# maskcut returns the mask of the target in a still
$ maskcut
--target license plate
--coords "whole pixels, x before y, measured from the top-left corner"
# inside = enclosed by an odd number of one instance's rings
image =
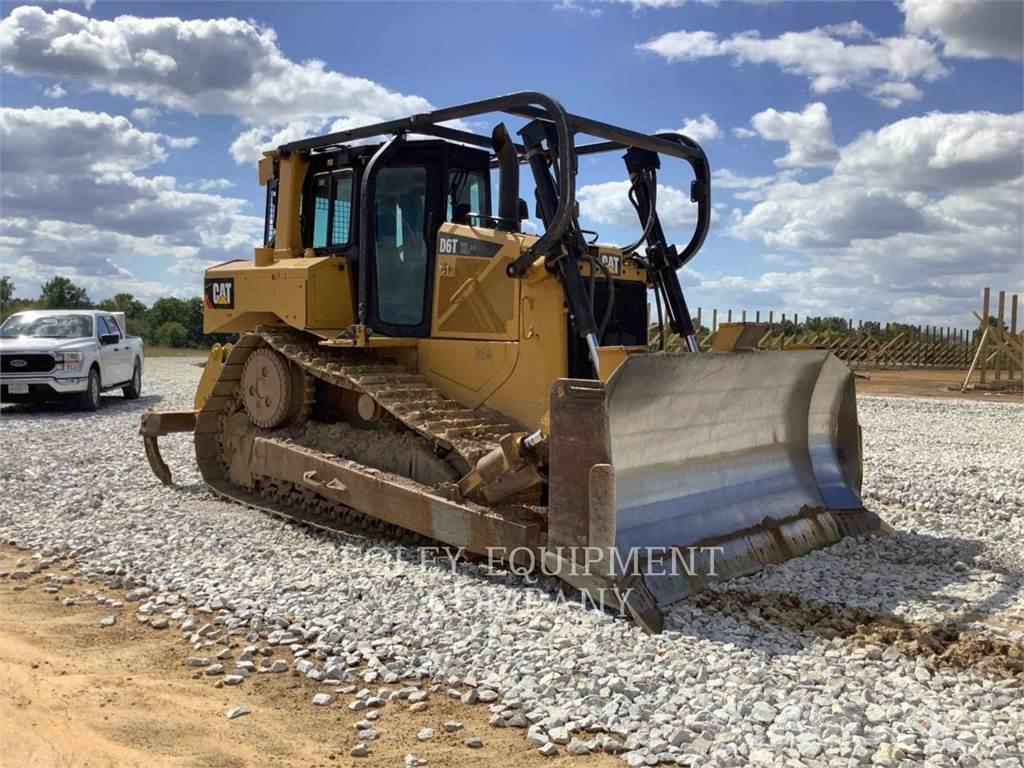
[[[8,384],[8,390],[10,394],[29,394],[29,384]]]

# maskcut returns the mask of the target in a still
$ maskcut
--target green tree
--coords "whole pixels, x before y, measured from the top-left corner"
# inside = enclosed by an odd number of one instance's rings
[[[865,321],[861,327],[861,332],[875,336],[882,334],[882,327],[880,322],[876,321]]]
[[[159,343],[158,338],[161,327],[168,323],[177,323],[185,330],[185,344],[201,344],[203,340],[202,323],[203,306],[201,298],[183,299],[175,297],[166,297],[157,300],[145,314],[145,321],[153,337],[150,341]]]
[[[45,309],[78,309],[91,307],[92,303],[85,289],[75,285],[69,278],[57,276],[43,284],[39,302],[41,307]]]
[[[829,316],[827,317],[808,317],[804,320],[803,325],[804,330],[817,333],[827,332],[839,334],[846,334],[849,330],[847,320],[843,318],[835,316]]]
[[[914,337],[917,333],[917,327],[908,324],[893,322],[888,325],[888,329],[886,334],[886,338],[893,338],[901,334],[905,334],[904,340],[908,340]]]
[[[101,309],[112,312],[124,312],[127,319],[136,319],[142,317],[146,310],[145,304],[135,298],[132,294],[123,292],[115,295],[114,297],[100,301],[97,306]]]
[[[159,326],[155,334],[156,343],[163,346],[174,347],[185,347],[188,341],[188,332],[184,325],[175,321],[168,321]]]
[[[0,276],[0,309],[5,309],[10,304],[13,299],[15,285],[8,275]]]

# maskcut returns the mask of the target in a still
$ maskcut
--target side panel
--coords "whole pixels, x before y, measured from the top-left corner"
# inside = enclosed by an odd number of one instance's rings
[[[436,268],[437,272],[434,286],[432,336],[438,338],[485,339],[511,341],[519,338],[519,305],[520,281],[508,278],[505,269],[522,251],[523,236],[465,225],[443,224],[438,234]]]
[[[533,270],[522,280],[521,311],[521,330],[517,365],[512,374],[488,400],[487,404],[502,412],[509,413],[530,427],[540,426],[548,410],[550,387],[554,381],[567,375],[568,351],[567,334],[568,324],[563,292],[556,276],[541,268]]]
[[[445,339],[426,339],[420,342],[418,352],[419,370],[430,383],[440,389],[448,396],[469,407],[476,407],[485,403],[497,407],[490,400],[494,393],[508,378],[516,366],[520,344],[513,342],[499,342]]]
[[[208,269],[205,274],[204,332],[239,332],[251,329],[260,324],[283,322],[300,329],[321,330],[340,330],[351,324],[353,319],[351,273],[345,257],[313,257],[281,260],[266,266],[258,266],[252,261],[232,261]]]

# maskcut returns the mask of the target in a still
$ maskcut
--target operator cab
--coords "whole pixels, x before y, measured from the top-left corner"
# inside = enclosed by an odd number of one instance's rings
[[[430,304],[433,293],[434,262],[438,230],[443,222],[493,226],[491,214],[490,164],[488,152],[440,140],[404,141],[374,174],[372,187],[374,234],[368,310],[369,323],[377,332],[393,336],[423,337],[430,336]],[[367,164],[383,145],[348,148],[310,155],[301,198],[300,221],[303,249],[311,249],[318,255],[339,255],[348,257],[356,270],[363,268],[359,261],[359,214]],[[268,220],[272,220],[274,200],[268,193]]]

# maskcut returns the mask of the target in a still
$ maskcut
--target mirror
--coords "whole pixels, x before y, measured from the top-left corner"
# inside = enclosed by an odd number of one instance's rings
[[[115,334],[104,334],[100,335],[101,345],[108,345],[117,344],[120,339],[119,335]]]

